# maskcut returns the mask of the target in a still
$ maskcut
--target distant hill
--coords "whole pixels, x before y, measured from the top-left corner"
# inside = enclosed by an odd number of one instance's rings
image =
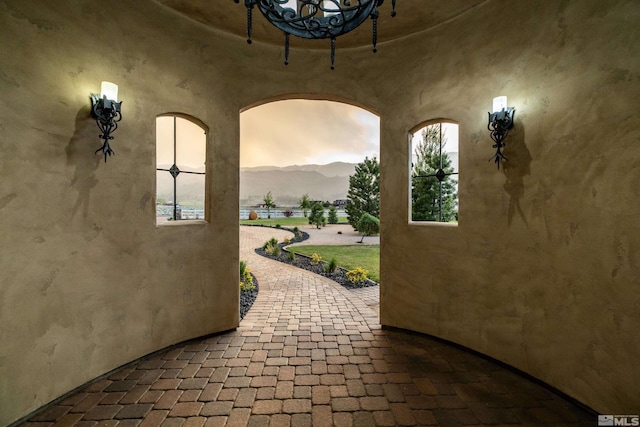
[[[346,198],[349,184],[349,176],[354,173],[356,165],[351,163],[336,162],[324,165],[311,164],[307,165],[296,165],[284,167],[275,167],[271,166],[247,168],[240,168],[240,205],[253,205],[261,203],[264,196],[268,191],[272,192],[276,204],[282,206],[296,206],[301,196],[306,193],[314,200],[326,200],[330,201]]]
[[[245,206],[261,204],[265,194],[271,190],[276,206],[297,206],[299,199],[306,192],[312,200],[332,201],[338,199],[346,199],[349,185],[349,176],[354,174],[356,164],[340,162],[335,162],[324,165],[310,164],[281,167],[268,166],[240,168],[240,205]],[[202,177],[199,175],[181,174],[178,178],[179,203],[192,202],[198,202],[202,203],[203,197],[198,190]],[[169,201],[173,200],[173,180],[168,172],[157,179],[158,196]],[[458,163],[458,153],[450,153],[453,166],[457,171]]]
[[[317,172],[328,177],[345,176],[349,176],[354,173],[356,165],[352,163],[338,162],[335,162],[324,165],[313,164],[301,165],[295,165],[283,167],[268,166],[252,167],[240,168],[240,172],[254,172],[277,171],[283,171],[287,172],[298,171]]]
[[[314,200],[326,200],[330,201],[346,198],[349,184],[349,176],[354,173],[356,164],[340,162],[335,162],[324,165],[311,164],[282,167],[268,166],[240,168],[240,204],[244,206],[262,204],[262,199],[267,192],[271,191],[277,206],[296,206],[301,196],[306,193]],[[180,174],[178,178],[178,203],[202,203],[203,197],[199,193],[199,183],[203,177],[198,175]],[[157,180],[157,192],[159,197],[169,201],[173,200],[173,179],[168,172],[159,176]],[[168,169],[170,165],[160,167]]]

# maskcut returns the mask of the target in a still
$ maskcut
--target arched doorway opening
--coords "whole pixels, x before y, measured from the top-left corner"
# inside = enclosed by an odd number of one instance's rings
[[[326,262],[335,259],[338,265],[349,270],[361,267],[367,270],[370,279],[379,282],[380,272],[379,217],[380,190],[379,185],[380,119],[378,115],[350,101],[301,96],[294,96],[254,104],[240,112],[240,176],[239,217],[241,225],[265,225],[277,228],[295,229],[309,234],[311,238],[304,245],[296,243],[295,254],[310,255],[315,252]],[[365,212],[375,218],[378,228],[372,232],[361,232],[359,220]],[[241,248],[240,260],[244,261]]]

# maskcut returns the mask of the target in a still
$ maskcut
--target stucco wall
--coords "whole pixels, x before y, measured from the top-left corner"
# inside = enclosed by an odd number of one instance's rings
[[[17,0],[0,2],[0,178],[0,228],[3,243],[0,252],[0,425],[5,425],[91,379],[150,352],[187,339],[236,327],[238,323],[238,220],[239,110],[262,100],[290,94],[329,94],[359,102],[374,97],[369,86],[351,81],[370,57],[370,52],[339,53],[340,73],[329,74],[329,52],[292,53],[290,67],[282,66],[282,49],[219,33],[187,19],[151,1],[128,2],[125,8],[106,2],[73,0],[50,2]],[[213,208],[208,223],[155,227],[155,117],[166,112],[187,113],[209,126],[207,164],[208,205]],[[99,92],[102,79],[117,83],[124,116],[111,144],[116,154],[105,163],[93,152],[101,146],[95,121],[90,117],[89,93]]]
[[[475,9],[460,19],[401,42],[383,44],[374,58],[367,49],[338,50],[337,70],[328,72],[328,51],[292,51],[289,67],[282,66],[282,49],[211,31],[148,0],[128,2],[125,8],[96,0],[72,1],[5,0],[0,8],[0,53],[0,230],[3,244],[0,255],[0,424],[11,422],[90,379],[149,352],[186,339],[235,327],[238,319],[238,111],[261,100],[296,94],[346,99],[380,112],[382,183],[382,320],[385,324],[430,333],[468,346],[525,370],[603,412],[629,411],[640,406],[635,393],[638,376],[638,249],[638,118],[634,116],[638,95],[637,6],[632,2],[538,2],[533,10],[524,2],[511,3],[495,17],[495,1]],[[155,227],[155,116],[168,112],[190,113],[208,125],[208,206],[216,206],[208,224]],[[422,120],[447,117],[460,122],[460,225],[456,228],[407,225],[407,131]],[[97,127],[89,116],[89,93],[98,91],[101,79],[119,84],[124,117],[112,143],[117,155],[104,164],[93,151],[100,146]],[[506,93],[517,112],[516,127],[507,142],[508,169],[498,171],[486,161],[492,153],[485,120],[492,96]]]
[[[640,119],[637,114],[640,95],[640,5],[633,1],[577,1],[495,2],[486,3],[458,20],[406,41],[400,49],[405,60],[386,72],[402,74],[392,91],[383,93],[386,101],[382,114],[382,292],[381,311],[383,324],[424,332],[462,344],[528,372],[603,413],[636,413],[640,407],[640,365],[637,361],[640,354],[640,204]],[[422,121],[442,117],[460,122],[460,217],[459,226],[408,225],[408,153],[405,132]],[[492,97],[505,94],[516,111],[515,127],[508,137],[505,155],[509,160],[500,171],[488,159],[494,152],[486,124]]]

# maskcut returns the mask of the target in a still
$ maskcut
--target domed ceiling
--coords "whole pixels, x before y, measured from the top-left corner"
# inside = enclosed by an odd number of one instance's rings
[[[397,0],[396,7],[397,15],[393,19],[390,15],[391,9],[391,0],[386,0],[380,8],[380,17],[378,21],[378,44],[417,33],[450,21],[481,4],[491,0]],[[247,13],[243,0],[238,5],[232,0],[155,0],[156,2],[176,11],[184,16],[216,29],[246,38]],[[280,45],[284,43],[284,34],[267,22],[258,9],[254,7],[253,16],[253,40]],[[355,30],[337,39],[337,49],[343,48],[367,46],[371,45],[371,24],[369,19]],[[328,49],[330,45],[328,40],[302,40],[292,36],[290,45],[312,49]]]

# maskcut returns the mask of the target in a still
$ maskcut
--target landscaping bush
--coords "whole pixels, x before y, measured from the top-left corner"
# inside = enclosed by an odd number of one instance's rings
[[[240,261],[240,287],[241,291],[251,291],[255,289],[255,286],[253,282],[253,277],[250,271],[247,267],[245,261]]]
[[[338,264],[336,258],[332,258],[329,263],[326,264],[325,269],[327,273],[333,273],[337,270],[338,266]]]
[[[268,247],[278,246],[278,242],[276,238],[273,237],[263,244],[262,249],[266,251]]]
[[[311,265],[317,265],[321,262],[322,258],[322,257],[315,253],[313,253],[311,259]]]
[[[356,268],[347,272],[346,274],[349,281],[354,284],[358,284],[365,281],[366,280],[368,275],[368,271],[361,267],[356,267]]]
[[[292,217],[294,213],[293,211],[289,209],[290,210],[286,210],[282,212],[285,217],[287,218]]]
[[[365,236],[370,236],[379,233],[380,225],[379,219],[365,212],[360,218],[357,225],[357,231],[362,234],[362,238],[360,242],[361,244]]]

